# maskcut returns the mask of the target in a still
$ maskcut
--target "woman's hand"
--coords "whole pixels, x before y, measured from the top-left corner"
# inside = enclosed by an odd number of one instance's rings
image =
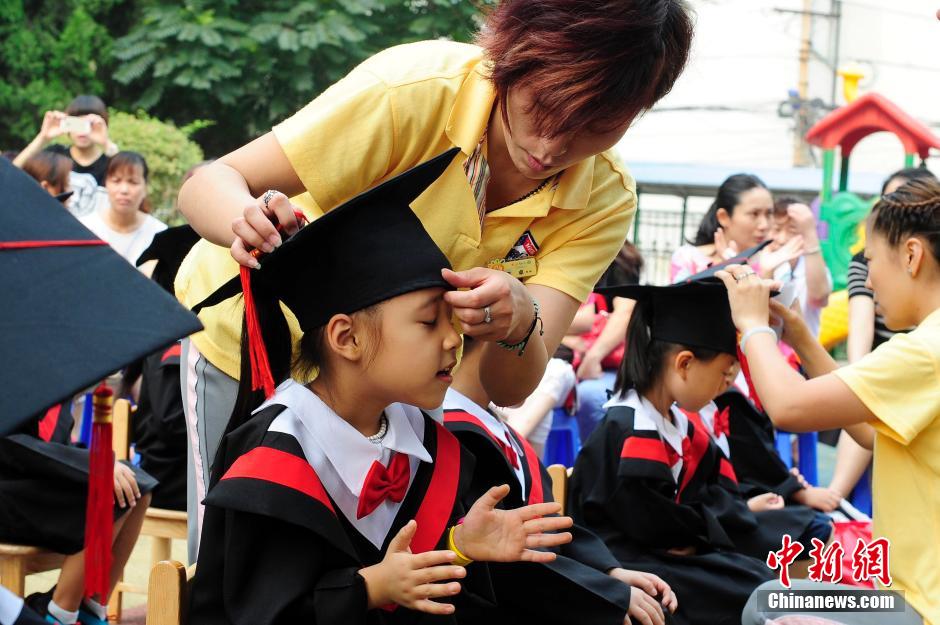
[[[730,265],[723,270],[716,272],[715,276],[723,281],[728,291],[730,305],[733,321],[738,330],[743,333],[753,328],[767,325],[769,320],[771,290],[780,286],[776,281],[760,278],[750,267],[739,265]]]
[[[93,143],[99,146],[103,149],[107,146],[110,141],[108,127],[106,122],[100,115],[94,114],[90,114],[85,117],[90,123],[91,129],[89,137]]]
[[[136,506],[137,501],[141,496],[140,490],[133,472],[129,467],[120,462],[115,462],[113,480],[115,501],[120,508],[132,507]]]
[[[592,354],[585,352],[577,371],[577,380],[598,379],[603,375],[603,370],[601,360]]]
[[[445,280],[454,287],[470,289],[465,291],[452,291],[444,294],[445,301],[453,307],[454,313],[460,322],[464,333],[478,340],[489,341],[503,341],[514,343],[522,341],[534,318],[534,300],[522,282],[505,272],[486,268],[473,268],[466,271],[455,272],[444,268],[442,274]],[[488,307],[490,322],[486,323],[486,311]]]
[[[545,516],[558,514],[562,509],[559,503],[541,503],[508,510],[500,510],[495,507],[511,490],[506,484],[490,489],[474,503],[461,524],[457,526],[454,535],[455,546],[462,553],[472,560],[509,562],[518,561],[549,562],[555,560],[556,554],[548,551],[535,551],[536,547],[554,547],[570,542],[573,536],[568,532],[553,533],[572,526],[572,518],[564,516]]]
[[[778,267],[784,264],[795,260],[802,256],[804,248],[804,238],[800,235],[796,235],[779,248],[774,250],[766,249],[760,253],[758,263],[762,277],[767,278],[771,278]]]
[[[375,565],[361,569],[358,573],[365,579],[369,608],[373,609],[392,603],[411,609],[432,614],[453,614],[454,605],[432,601],[432,598],[453,596],[460,592],[460,583],[444,581],[463,578],[466,574],[466,568],[451,564],[457,555],[451,551],[441,550],[415,554],[411,552],[410,545],[417,528],[416,521],[410,520],[389,543],[389,547],[382,561]]]
[[[62,128],[61,123],[67,116],[65,113],[55,110],[45,112],[38,138],[45,144],[50,142],[59,136],[66,134],[66,130]]]
[[[254,204],[244,210],[243,215],[232,222],[232,231],[236,237],[230,248],[232,257],[241,265],[252,268],[257,268],[261,265],[251,254],[251,250],[259,248],[265,253],[269,253],[282,244],[282,238],[277,229],[279,225],[288,237],[294,234],[302,227],[297,215],[301,210],[292,204],[284,193],[272,192],[266,202],[265,193],[254,200]]]
[[[658,597],[660,604],[673,614],[678,606],[678,602],[675,594],[669,585],[657,575],[650,573],[620,568],[614,568],[608,572],[609,575],[633,587],[641,590],[650,597]]]
[[[792,347],[797,350],[808,341],[815,343],[816,340],[802,316],[800,300],[795,300],[789,309],[775,300],[771,299],[769,305],[770,313],[783,324],[782,340]]]
[[[840,505],[842,498],[841,494],[833,489],[829,488],[817,487],[810,486],[794,493],[793,498],[795,502],[815,509],[824,512],[832,512]]]
[[[747,504],[749,508],[752,512],[758,512],[782,509],[785,505],[783,498],[779,495],[775,493],[765,493],[748,499]]]

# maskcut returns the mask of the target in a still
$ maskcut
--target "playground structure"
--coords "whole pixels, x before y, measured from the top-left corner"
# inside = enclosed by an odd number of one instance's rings
[[[819,203],[822,254],[832,275],[834,290],[828,306],[823,310],[820,339],[824,346],[831,348],[845,340],[848,332],[848,300],[846,288],[848,266],[852,255],[864,246],[864,231],[862,225],[873,203],[848,191],[850,158],[853,150],[861,140],[874,133],[885,131],[896,135],[904,148],[904,167],[913,167],[917,156],[923,164],[932,148],[940,148],[940,139],[926,126],[909,115],[885,97],[877,93],[869,93],[855,98],[859,74],[846,72],[844,76],[846,97],[849,103],[826,116],[811,128],[806,136],[808,142],[823,149],[823,177]],[[837,147],[840,159],[840,166],[838,187],[834,193],[834,183]]]

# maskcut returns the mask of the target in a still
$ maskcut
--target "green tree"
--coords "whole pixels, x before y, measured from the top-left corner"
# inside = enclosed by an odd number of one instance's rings
[[[209,154],[220,154],[259,135],[302,106],[368,56],[384,48],[404,42],[443,37],[467,41],[478,28],[481,8],[494,0],[321,0],[317,1],[269,0],[191,0],[182,3],[175,1],[152,1],[144,10],[140,24],[115,43],[114,53],[119,65],[114,79],[139,93],[132,105],[181,124],[202,118],[217,122],[197,135]]]
[[[113,60],[112,53],[113,37],[125,34],[134,11],[132,0],[3,0],[0,4],[0,114],[5,122],[0,125],[0,145],[5,149],[18,149],[34,137],[46,110],[63,108],[78,93],[93,93],[108,98],[107,90]]]

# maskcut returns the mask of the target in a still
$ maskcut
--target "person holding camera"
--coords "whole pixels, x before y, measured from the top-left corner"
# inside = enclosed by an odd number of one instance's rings
[[[73,161],[72,172],[79,174],[88,174],[94,177],[97,186],[104,186],[109,158],[119,151],[118,146],[109,138],[108,127],[108,112],[104,102],[95,95],[78,95],[68,106],[65,112],[54,110],[45,112],[40,130],[34,139],[12,162],[20,168],[31,158],[44,149],[65,155]],[[52,141],[63,134],[68,134],[71,141],[71,146],[58,144],[49,146]]]

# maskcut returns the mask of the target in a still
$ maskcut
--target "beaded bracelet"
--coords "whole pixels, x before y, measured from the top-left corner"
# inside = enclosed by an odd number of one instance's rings
[[[539,326],[539,336],[544,336],[544,324],[540,316],[540,306],[536,299],[532,298],[534,313],[533,320],[525,336],[519,342],[511,344],[504,341],[498,341],[497,345],[510,351],[518,351],[518,356],[522,357],[526,347],[536,327]]]

